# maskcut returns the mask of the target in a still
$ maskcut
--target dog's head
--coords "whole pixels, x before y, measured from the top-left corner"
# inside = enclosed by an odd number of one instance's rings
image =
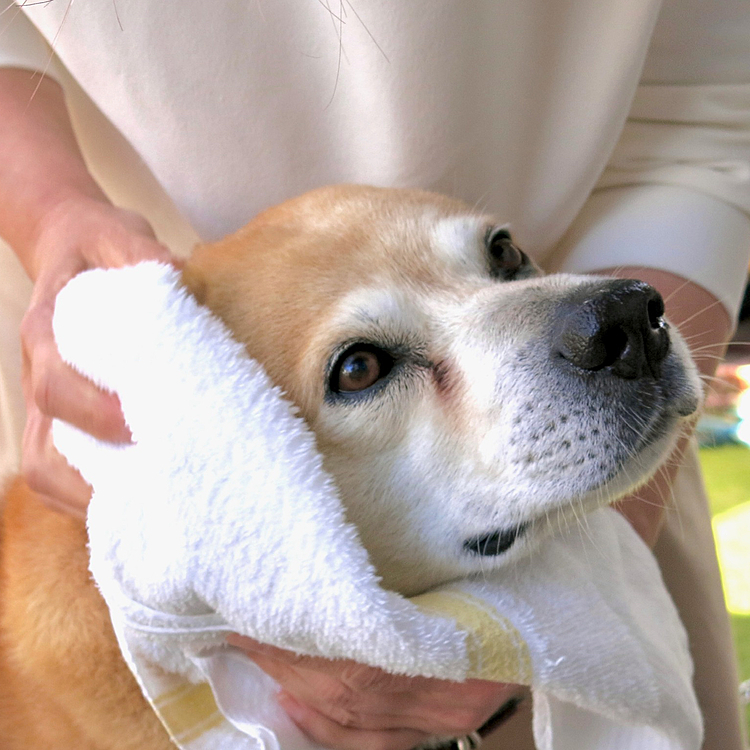
[[[640,282],[565,275],[544,276],[515,245],[504,225],[453,200],[423,192],[354,187],[320,189],[263,213],[240,232],[216,244],[198,248],[186,270],[185,281],[195,295],[217,313],[295,403],[314,432],[326,466],[338,484],[349,517],[388,587],[408,593],[513,559],[551,529],[620,496],[645,480],[672,449],[681,419],[696,409],[701,388],[685,345],[663,320],[663,302],[654,289]]]

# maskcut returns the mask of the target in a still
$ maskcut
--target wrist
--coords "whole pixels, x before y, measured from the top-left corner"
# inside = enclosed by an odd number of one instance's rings
[[[73,192],[52,206],[37,225],[32,246],[28,253],[30,278],[37,283],[42,274],[65,275],[69,278],[86,269],[96,267],[106,268],[132,264],[145,259],[157,259],[169,261],[169,251],[157,242],[152,228],[144,217],[132,211],[112,205],[105,197],[99,198]]]
[[[83,191],[69,188],[40,199],[35,219],[30,225],[26,246],[16,250],[27,273],[32,281],[36,281],[46,264],[53,261],[58,255],[75,246],[81,244],[80,237],[86,233],[91,217],[112,209],[112,205],[100,190],[98,196],[94,191]]]
[[[88,199],[107,203],[106,197],[90,174],[77,142],[68,113],[63,90],[56,82],[43,76],[40,81],[32,79],[27,71],[3,68],[0,72],[0,153],[0,234],[11,246],[27,272],[34,279],[41,260],[37,257],[38,239],[51,214],[57,213],[58,206]]]

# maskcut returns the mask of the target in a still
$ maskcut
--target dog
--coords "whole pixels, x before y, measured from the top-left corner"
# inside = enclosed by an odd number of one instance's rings
[[[683,339],[665,322],[663,300],[653,288],[639,281],[565,275],[545,276],[516,245],[507,226],[452,199],[420,191],[340,186],[317,190],[262,213],[232,237],[196,249],[181,275],[186,288],[221,319],[294,403],[312,429],[325,466],[337,483],[344,506],[386,587],[408,596],[476,571],[510,564],[542,542],[548,533],[625,494],[648,479],[673,449],[684,422],[700,405],[700,382]],[[105,607],[88,573],[84,523],[48,510],[18,478],[8,491],[3,519],[0,639],[0,730],[9,750],[167,750],[171,744],[121,658]]]

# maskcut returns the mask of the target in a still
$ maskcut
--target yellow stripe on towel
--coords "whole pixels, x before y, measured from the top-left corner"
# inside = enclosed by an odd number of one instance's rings
[[[528,647],[515,627],[486,602],[458,589],[444,589],[440,591],[426,593],[412,598],[412,602],[429,614],[443,616],[454,620],[467,635],[467,650],[470,668],[466,677],[521,684],[530,684],[532,675],[531,661]]]
[[[186,683],[161,695],[154,700],[153,704],[163,723],[174,740],[181,744],[191,742],[222,723],[225,719],[219,710],[210,687],[207,683],[194,684]]]

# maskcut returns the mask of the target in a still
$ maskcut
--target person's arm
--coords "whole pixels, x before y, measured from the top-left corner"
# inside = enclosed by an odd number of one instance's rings
[[[62,362],[54,342],[51,323],[56,294],[76,274],[93,267],[117,267],[148,259],[172,262],[171,254],[156,241],[149,225],[142,217],[113,206],[89,174],[74,135],[61,87],[54,81],[24,69],[0,68],[0,205],[0,234],[16,253],[34,285],[31,303],[22,324],[23,376],[27,415],[23,447],[22,470],[30,486],[44,497],[50,506],[83,516],[90,494],[90,488],[53,448],[50,436],[51,419],[61,418],[100,438],[118,442],[130,439],[115,396],[102,392]]]
[[[671,324],[677,327],[688,343],[704,383],[704,387],[710,387],[711,380],[719,363],[725,352],[726,344],[732,329],[732,322],[726,309],[713,295],[694,283],[668,272],[651,268],[625,266],[597,271],[603,275],[621,278],[636,278],[647,282],[660,291],[665,300],[666,314]],[[694,426],[694,421],[685,423],[684,434],[672,455],[649,483],[618,503],[617,507],[648,545],[653,548],[664,520],[665,510],[671,499],[672,483],[680,463],[681,457]]]

